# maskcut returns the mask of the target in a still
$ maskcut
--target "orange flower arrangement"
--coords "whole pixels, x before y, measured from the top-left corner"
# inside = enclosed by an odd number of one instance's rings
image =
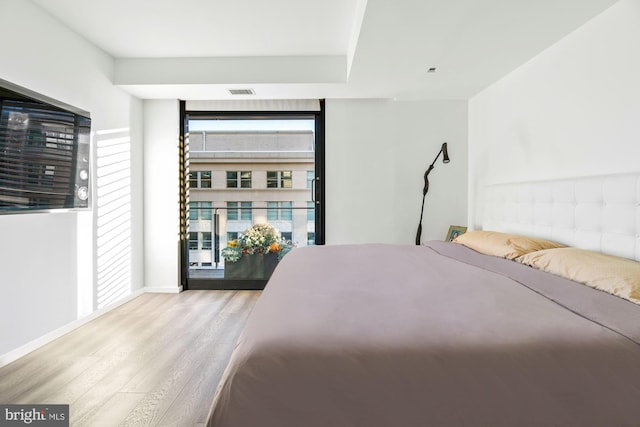
[[[279,252],[281,249],[282,251],[282,247],[279,243],[275,242],[269,246],[269,252]]]

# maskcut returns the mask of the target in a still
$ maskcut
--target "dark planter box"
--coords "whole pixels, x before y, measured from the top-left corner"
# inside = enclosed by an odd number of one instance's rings
[[[244,255],[236,262],[225,261],[224,275],[225,279],[269,279],[278,262],[278,253],[269,253],[265,254]]]

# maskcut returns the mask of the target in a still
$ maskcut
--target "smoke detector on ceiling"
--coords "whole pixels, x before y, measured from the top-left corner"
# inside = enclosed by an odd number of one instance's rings
[[[255,93],[253,89],[247,88],[249,89],[228,89],[229,93],[232,95],[255,95]]]

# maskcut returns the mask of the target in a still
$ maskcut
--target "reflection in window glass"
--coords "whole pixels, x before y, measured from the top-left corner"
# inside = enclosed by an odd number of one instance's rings
[[[211,250],[212,248],[212,233],[210,232],[203,232],[202,234],[201,232],[202,238],[202,245],[201,249],[206,250]]]
[[[251,188],[252,186],[251,179],[252,181],[252,175],[251,171],[242,171],[244,172],[240,172],[240,178],[241,188]]]
[[[267,188],[292,188],[292,171],[267,171]]]
[[[267,188],[278,188],[278,172],[274,171],[267,171]]]
[[[292,171],[282,171],[281,174],[281,182],[280,180],[281,185],[280,188],[292,188]]]
[[[198,186],[197,172],[190,172],[189,175],[189,184],[190,188],[197,188]]]
[[[200,188],[211,188],[212,179],[212,175],[211,171],[203,171],[201,172],[200,173]]]
[[[227,171],[226,176],[227,188],[252,188],[252,171]]]
[[[226,174],[226,187],[229,188],[237,188],[238,186],[238,178],[237,180],[238,175],[237,171],[227,171]]]
[[[201,188],[211,188],[212,178],[212,171],[194,171],[189,173],[189,184],[190,188],[196,189]]]
[[[198,248],[198,233],[196,232],[190,232],[189,235],[189,249],[192,250],[197,250]]]

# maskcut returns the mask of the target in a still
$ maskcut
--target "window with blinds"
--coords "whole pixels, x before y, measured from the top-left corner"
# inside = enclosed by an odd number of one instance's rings
[[[20,211],[79,208],[89,207],[89,155],[90,119],[50,104],[27,98],[6,89],[0,89],[0,209],[3,213]]]

